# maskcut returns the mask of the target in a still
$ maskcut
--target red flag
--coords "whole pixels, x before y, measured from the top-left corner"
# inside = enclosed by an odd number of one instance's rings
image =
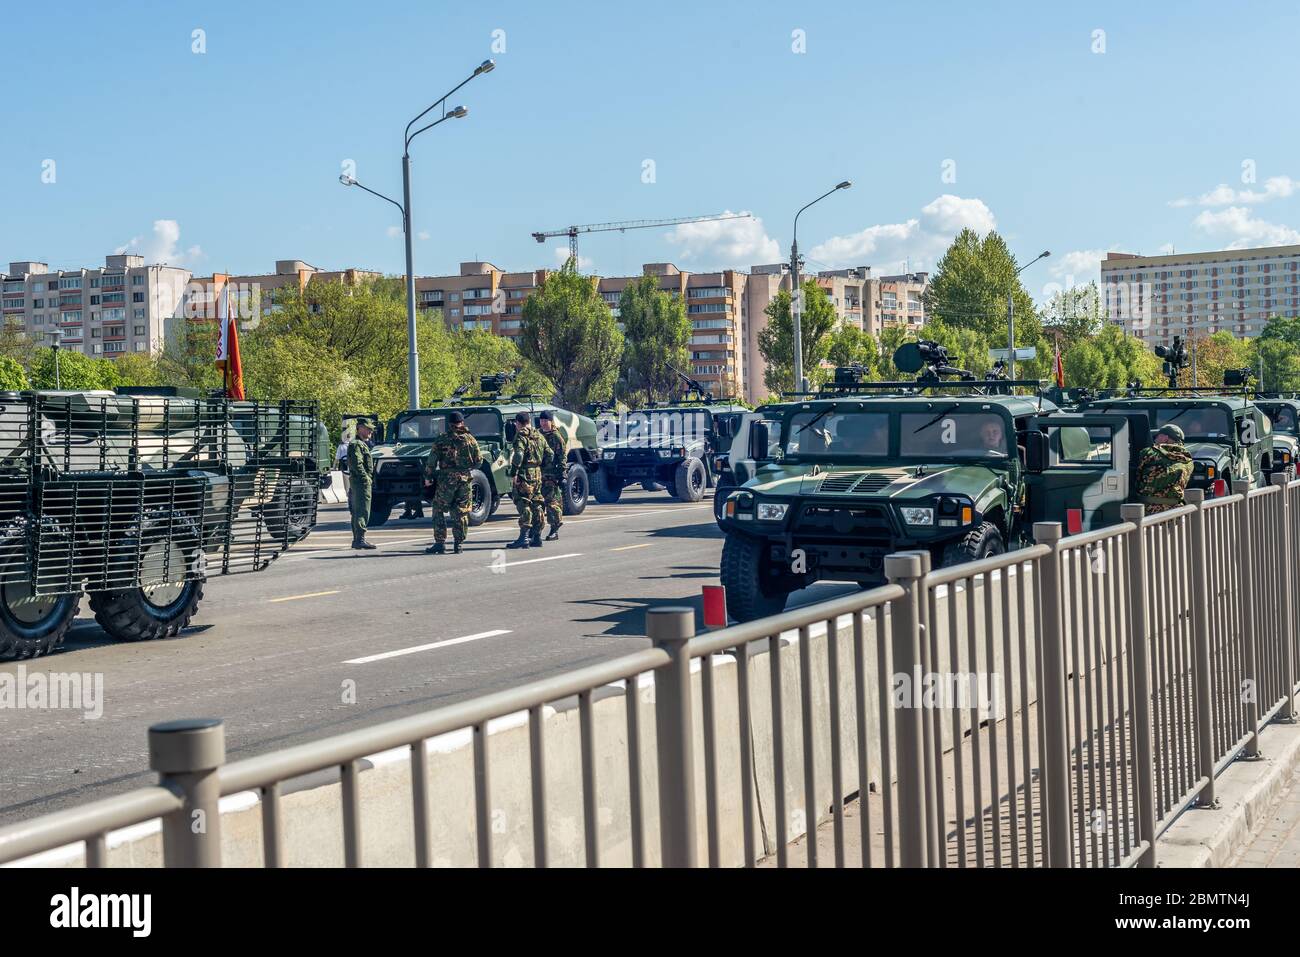
[[[227,276],[227,283],[223,285],[217,309],[220,326],[216,356],[216,364],[223,372],[223,381],[226,397],[243,401],[245,397],[238,337],[237,322],[233,303],[229,294]]]
[[[1055,375],[1057,387],[1065,388],[1065,378],[1063,366],[1062,355],[1060,351],[1058,342],[1056,351],[1055,362]]]

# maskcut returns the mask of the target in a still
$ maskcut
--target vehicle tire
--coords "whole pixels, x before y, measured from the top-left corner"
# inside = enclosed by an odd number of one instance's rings
[[[107,633],[120,640],[135,641],[174,637],[189,624],[202,598],[206,557],[201,547],[197,526],[190,517],[161,511],[145,515],[118,543],[112,567],[130,572],[130,580],[152,582],[120,589],[91,591],[90,604],[96,620]],[[185,579],[165,583],[157,576],[180,568]]]
[[[965,534],[960,540],[949,544],[944,548],[942,567],[948,567],[1004,553],[1006,549],[1002,535],[996,526],[987,521]]]
[[[612,475],[602,467],[598,467],[591,477],[591,489],[597,502],[601,504],[613,504],[619,502],[624,486],[622,480]]]
[[[318,494],[309,480],[300,476],[287,477],[276,491],[270,504],[263,511],[263,519],[272,536],[278,541],[292,545],[305,539],[312,529],[316,512],[316,501]]]
[[[0,660],[26,659],[48,654],[61,644],[76,615],[80,601],[80,594],[40,596],[33,595],[32,582],[28,580],[0,585]]]
[[[588,474],[585,467],[580,463],[570,465],[562,491],[563,511],[564,516],[578,515],[585,511],[589,495],[589,485]]]
[[[718,477],[714,487],[713,511],[715,520],[721,528],[723,520],[723,510],[725,506],[726,499],[736,488],[735,482],[730,473],[722,473]]]
[[[643,489],[648,492],[657,492],[662,491],[666,488],[665,484],[654,481],[643,481],[641,484]]]
[[[721,561],[720,579],[725,590],[727,611],[730,617],[739,622],[745,622],[777,614],[784,610],[789,593],[783,590],[775,592],[763,586],[765,566],[763,553],[766,546],[763,541],[736,534],[728,534],[724,542]]]
[[[493,511],[493,501],[492,488],[485,474],[480,469],[473,469],[470,474],[470,498],[471,506],[468,522],[469,526],[474,527],[480,526],[486,521]]]
[[[379,527],[383,525],[389,520],[392,509],[392,504],[387,497],[373,496],[371,503],[370,511],[367,522],[367,527]]]
[[[701,500],[707,485],[707,474],[703,462],[696,458],[687,458],[677,466],[674,484],[674,496],[680,501],[693,503]]]

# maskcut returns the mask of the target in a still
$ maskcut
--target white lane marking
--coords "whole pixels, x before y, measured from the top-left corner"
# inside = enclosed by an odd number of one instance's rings
[[[341,590],[332,590],[275,598],[269,600],[269,603],[277,603],[339,594]]]
[[[651,543],[642,543],[640,544],[635,544],[616,547],[609,549],[614,552],[650,547]]]
[[[362,664],[416,653],[428,650],[460,644],[511,633],[510,629],[497,629],[466,636],[396,650],[344,661],[343,664]]]
[[[514,567],[529,564],[569,558],[578,557],[583,553],[567,553],[565,554],[557,555],[534,559],[525,560],[505,563],[504,566],[498,565],[494,565],[484,566],[489,568],[498,567]]]

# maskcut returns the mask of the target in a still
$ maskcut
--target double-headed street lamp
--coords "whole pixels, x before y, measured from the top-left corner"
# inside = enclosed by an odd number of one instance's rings
[[[807,391],[803,371],[802,339],[801,332],[802,306],[802,295],[800,275],[800,263],[797,242],[797,228],[799,216],[810,207],[838,190],[850,188],[852,184],[847,180],[842,182],[800,209],[795,216],[791,248],[792,300],[793,363],[795,391],[800,392]]]
[[[1016,280],[1023,271],[1038,261],[1051,255],[1050,251],[1044,251],[1036,257],[1016,270],[1008,295],[1008,379],[1015,379],[1014,313],[1014,292],[1017,284]]]
[[[482,62],[468,77],[408,123],[404,136],[404,151],[402,159],[403,189],[403,202],[398,202],[361,184],[353,177],[343,173],[339,178],[344,186],[356,186],[396,206],[402,214],[405,241],[407,314],[408,324],[408,408],[419,408],[419,373],[413,260],[413,235],[411,213],[410,157],[409,148],[415,137],[448,119],[465,117],[469,111],[462,105],[447,111],[446,100],[478,75],[493,71],[495,64],[491,59]],[[441,105],[442,113],[437,119],[412,132],[413,126]]]

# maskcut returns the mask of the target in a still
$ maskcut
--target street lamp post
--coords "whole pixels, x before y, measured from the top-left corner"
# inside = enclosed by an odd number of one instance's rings
[[[418,347],[413,262],[413,235],[411,211],[410,146],[415,137],[448,119],[465,117],[469,112],[463,105],[447,111],[446,100],[474,78],[495,69],[495,62],[489,59],[482,62],[468,77],[408,123],[404,136],[404,150],[402,159],[403,199],[401,203],[362,185],[354,177],[344,174],[338,178],[344,186],[357,186],[370,193],[393,204],[401,211],[405,244],[407,315],[408,324],[408,408],[419,408],[420,397]],[[443,111],[437,119],[412,132],[412,127],[440,105]]]
[[[1032,260],[1016,270],[1008,295],[1008,379],[1015,379],[1014,313],[1014,293],[1016,286],[1016,280],[1023,271],[1038,261],[1051,255],[1050,251],[1044,251]]]
[[[51,341],[51,347],[53,352],[56,380],[56,390],[61,390],[61,378],[59,358],[59,353],[61,340],[63,333],[61,329],[54,329],[49,334]]]
[[[799,216],[810,207],[838,190],[850,188],[852,184],[847,180],[841,182],[831,189],[800,209],[794,220],[791,253],[792,295],[791,309],[792,315],[793,361],[795,392],[807,391],[803,370],[802,339],[801,321],[802,317],[802,295],[800,273],[800,263],[797,242],[797,227]]]

